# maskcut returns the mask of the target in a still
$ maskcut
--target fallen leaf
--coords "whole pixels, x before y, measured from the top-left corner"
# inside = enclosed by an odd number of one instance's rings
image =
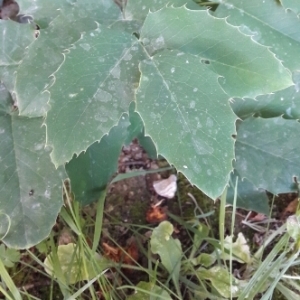
[[[104,256],[109,259],[115,262],[121,262],[125,264],[132,265],[138,260],[139,256],[138,248],[134,239],[132,239],[129,243],[124,249],[110,246],[110,245],[104,242],[103,241],[102,245],[104,249]]]
[[[159,223],[167,219],[167,216],[165,212],[162,208],[158,206],[152,205],[150,209],[148,210],[146,214],[146,218],[147,222],[152,224],[155,223]]]
[[[263,236],[261,234],[255,233],[253,237],[253,241],[255,245],[260,246],[261,246],[264,240]]]
[[[104,242],[103,241],[102,245],[104,249],[104,256],[115,262],[119,262],[120,260],[120,249],[118,248],[113,247],[108,244]]]
[[[173,174],[168,177],[170,178],[160,180],[158,181],[154,181],[153,184],[154,189],[157,194],[163,197],[170,199],[174,197],[177,189],[177,177]]]
[[[281,219],[285,219],[287,217],[296,213],[299,202],[298,197],[296,197],[293,201],[289,203],[289,204],[284,210],[282,213]]]
[[[125,254],[123,261],[126,264],[133,264],[137,261],[139,257],[139,253],[138,248],[136,242],[134,238],[131,238],[130,241],[125,249],[126,253],[122,253]]]
[[[261,213],[258,213],[253,216],[250,216],[248,220],[252,222],[259,222],[264,220],[268,217],[266,215]]]

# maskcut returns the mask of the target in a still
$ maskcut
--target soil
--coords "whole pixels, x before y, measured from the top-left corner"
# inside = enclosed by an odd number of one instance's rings
[[[130,178],[112,185],[107,196],[105,208],[104,232],[102,242],[112,243],[116,242],[124,248],[132,238],[138,239],[138,244],[145,249],[139,249],[142,253],[149,246],[147,245],[149,230],[146,228],[157,226],[157,223],[149,224],[146,219],[147,213],[151,207],[161,201],[163,210],[167,214],[168,218],[175,227],[174,237],[179,239],[185,252],[191,245],[191,238],[184,229],[172,216],[177,216],[182,220],[191,220],[197,215],[213,212],[210,216],[202,221],[210,227],[212,237],[219,238],[219,203],[218,199],[214,201],[201,192],[200,190],[190,184],[188,180],[180,173],[177,182],[178,188],[176,196],[172,199],[165,199],[157,195],[153,188],[153,182],[161,179],[168,178],[171,174],[175,174],[175,170],[168,171]],[[123,149],[119,162],[119,172],[123,173],[140,170],[157,169],[168,165],[165,160],[151,160],[140,146],[136,140]],[[282,225],[285,221],[288,215],[295,213],[295,205],[290,205],[297,198],[297,194],[284,194],[275,198],[271,218],[274,222],[270,225],[269,230],[275,229]],[[252,253],[261,245],[266,236],[265,232],[261,233],[253,230],[243,222],[246,218],[249,212],[238,208],[235,218],[235,228],[234,233],[236,237],[240,231],[244,234]],[[231,225],[232,210],[229,206],[226,211],[225,230],[225,234],[230,235]],[[133,276],[132,284],[136,284],[141,280],[140,276]],[[253,214],[249,217],[255,221],[255,216],[259,221],[260,215]],[[209,247],[200,249],[208,253],[213,250]],[[142,265],[147,263],[147,259],[140,259],[139,261]],[[138,226],[142,226],[143,229],[135,231]],[[273,196],[269,195],[271,205]],[[265,251],[265,256],[272,249]],[[275,299],[281,299],[278,294]],[[197,211],[197,206],[201,209]]]
[[[147,267],[149,242],[151,228],[157,226],[158,222],[147,222],[147,215],[152,208],[159,204],[160,210],[175,227],[174,237],[179,239],[186,254],[190,251],[191,243],[191,236],[178,220],[187,221],[193,219],[197,216],[211,212],[211,216],[200,220],[211,229],[210,236],[219,239],[219,200],[213,201],[190,183],[182,174],[177,174],[177,192],[175,198],[167,199],[156,194],[152,182],[167,178],[172,174],[176,174],[175,169],[146,175],[133,177],[111,184],[106,198],[104,214],[102,236],[99,246],[99,252],[111,258],[110,249],[123,248],[133,256],[137,253],[136,259],[140,265]],[[19,265],[20,270],[11,270],[17,285],[25,287],[30,294],[40,299],[49,299],[49,290],[52,289],[53,295],[52,299],[62,299],[58,285],[51,283],[51,280],[40,273],[41,267],[36,263],[24,252],[22,258],[23,263]],[[137,141],[133,141],[130,145],[124,147],[119,159],[118,173],[127,173],[144,170],[153,170],[169,166],[165,159],[151,160]],[[274,220],[269,230],[277,228],[285,221],[289,214],[293,214],[298,203],[296,194],[287,194],[276,197],[271,216]],[[253,253],[260,246],[266,236],[266,233],[258,233],[243,223],[249,212],[238,208],[235,218],[235,235],[242,231]],[[144,272],[121,269],[126,279],[114,270],[106,274],[115,285],[117,281],[121,285],[129,282],[133,286],[142,280],[148,281],[148,278]],[[70,230],[59,219],[52,233],[56,242],[60,244],[66,244],[75,240]],[[88,223],[88,219],[94,219],[95,204],[83,208],[83,221]],[[231,228],[232,209],[228,207],[226,211],[225,233],[229,235]],[[42,245],[30,249],[43,261],[44,256],[41,252]],[[30,264],[36,271],[28,273],[24,272],[24,263]],[[210,253],[214,249],[210,246],[202,246],[200,251]],[[250,218],[259,220],[261,216],[253,214]],[[239,272],[241,265],[237,264],[235,272]],[[117,296],[113,299],[124,299],[125,293],[122,297]],[[273,299],[282,299],[278,293]],[[88,295],[83,295],[82,299],[89,299]],[[268,195],[271,203],[272,195]],[[299,270],[294,271],[299,275]]]

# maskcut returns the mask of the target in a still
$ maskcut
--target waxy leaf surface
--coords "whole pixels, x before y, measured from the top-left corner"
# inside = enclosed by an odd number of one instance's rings
[[[15,73],[18,67],[22,62],[24,56],[26,52],[26,48],[34,41],[34,31],[33,27],[29,24],[19,24],[16,22],[9,20],[0,20],[0,38],[1,42],[0,61],[0,80],[6,87],[11,93],[14,89],[15,77]]]
[[[274,0],[267,0],[263,1],[259,0],[225,0],[219,5],[215,15],[219,17],[227,17],[227,21],[234,26],[239,26],[239,30],[245,34],[250,35],[254,40],[263,45],[270,47],[270,51],[276,54],[277,58],[282,61],[283,65],[287,67],[292,71],[299,70],[300,66],[299,52],[300,42],[300,20],[294,13],[286,11],[283,7]],[[267,67],[266,63],[262,62],[262,67]]]
[[[76,0],[71,2],[69,1],[50,1],[50,8],[48,1],[40,0],[35,2],[23,1],[23,11],[32,14],[35,22],[41,27],[38,38],[29,47],[27,56],[24,59],[18,70],[15,91],[19,105],[19,110],[21,115],[32,117],[35,116],[43,116],[49,108],[47,104],[50,94],[44,91],[48,89],[52,82],[49,78],[57,69],[63,61],[63,54],[66,49],[70,48],[72,44],[79,40],[82,34],[96,29],[98,24],[104,24],[108,25],[114,22],[119,14],[120,9],[112,0],[104,0],[100,2],[95,0],[91,1]]]
[[[140,67],[142,75],[139,88],[137,92],[137,109],[145,123],[146,132],[154,141],[158,149],[158,153],[162,155],[191,181],[210,197],[215,198],[221,194],[228,180],[228,176],[232,167],[234,140],[230,137],[235,131],[234,125],[235,117],[229,106],[226,95],[218,84],[216,74],[212,72],[193,55],[175,51],[165,51],[141,63]]]
[[[0,234],[1,238],[8,246],[16,248],[27,248],[38,243],[43,239],[47,237],[56,220],[57,215],[62,205],[62,193],[61,184],[64,174],[63,172],[56,170],[49,157],[51,149],[45,146],[45,138],[46,140],[45,127],[42,126],[43,118],[29,118],[18,116],[18,112],[14,110],[12,100],[7,90],[1,84],[0,89],[0,134],[1,138],[0,149],[0,208],[1,212],[0,217]]]
[[[174,7],[178,7],[183,6],[187,4],[190,7],[195,8],[196,6],[195,2],[191,0],[174,0],[171,2],[168,0],[157,0],[153,1],[137,0],[128,0],[124,10],[124,18],[127,20],[138,20],[142,23],[145,19],[150,11],[153,12],[157,11],[171,4]]]
[[[138,82],[140,74],[138,68],[138,62],[144,57],[135,38],[126,32],[100,27],[98,29],[84,35],[74,46],[66,56],[64,62],[55,74],[55,83],[50,90],[51,94],[50,105],[51,109],[48,113],[46,121],[47,129],[47,142],[54,147],[51,157],[55,165],[60,165],[71,159],[74,153],[78,154],[109,131],[111,127],[115,125],[124,111],[128,111],[128,107],[134,96],[134,90]]]
[[[128,126],[130,125],[127,114],[123,114],[117,126],[112,127],[112,128],[108,134],[103,136],[100,142],[96,142],[89,147],[85,152],[80,154],[78,157],[74,157],[70,162],[66,164],[66,170],[72,183],[72,191],[75,195],[75,199],[84,205],[88,204],[99,199],[100,195],[104,191],[112,176],[117,170],[118,159],[120,154],[121,149],[128,135]]]
[[[266,189],[274,194],[296,191],[294,176],[299,178],[300,174],[299,134],[300,126],[299,121],[291,120],[286,120],[280,117],[267,119],[257,118],[251,117],[242,122],[238,128],[235,152],[236,152],[236,160],[235,167],[241,177],[245,177],[258,188]]]
[[[231,102],[231,106],[233,110],[239,118],[244,119],[250,117],[254,114],[266,118],[282,116],[287,119],[300,119],[300,92],[299,88],[295,85],[283,90],[277,92],[273,94],[259,96],[255,99],[257,100],[245,98],[247,99],[233,99]]]
[[[179,8],[165,8],[153,13],[149,13],[146,19],[141,32],[141,40],[150,54],[152,55],[164,49],[177,49],[183,52],[192,54],[196,56],[214,72],[220,76],[225,77],[219,79],[219,83],[230,97],[255,97],[260,94],[264,94],[285,88],[293,84],[290,72],[284,68],[279,60],[271,53],[267,47],[255,43],[250,37],[240,32],[238,28],[231,25],[224,19],[218,19],[212,16],[206,11],[194,11],[188,10],[184,7]]]
[[[113,0],[100,0],[102,1],[94,0],[87,1],[83,0],[74,0],[68,1],[54,0],[50,1],[46,0],[37,0],[33,1],[23,0],[17,0],[20,7],[20,13],[25,15],[29,15],[33,17],[34,22],[38,24],[41,29],[46,28],[62,11],[67,19],[71,19],[78,16],[78,21],[83,18],[88,16],[90,14],[91,19],[97,18],[95,20],[102,23],[104,22],[109,24],[118,17],[120,10]]]
[[[285,9],[289,9],[291,10],[297,14],[299,14],[300,12],[300,4],[298,0],[281,0],[281,3]]]
[[[251,182],[245,178],[241,177],[235,169],[231,174],[229,182],[229,185],[226,196],[226,203],[233,205],[235,193],[235,187],[237,178],[238,178],[237,187],[236,203],[237,207],[245,209],[249,211],[254,211],[268,215],[269,211],[268,198],[265,190],[256,188]]]

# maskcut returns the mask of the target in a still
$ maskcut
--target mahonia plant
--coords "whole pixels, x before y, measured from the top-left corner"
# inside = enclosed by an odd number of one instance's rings
[[[190,0],[129,0],[116,3],[112,0],[52,0],[0,1],[1,9],[0,31],[1,39],[0,68],[0,237],[9,247],[26,248],[36,244],[48,235],[62,205],[62,181],[69,177],[75,198],[84,205],[97,200],[116,170],[118,158],[122,145],[137,137],[146,149],[161,155],[190,181],[211,198],[216,200],[228,185],[227,201],[232,201],[233,187],[238,177],[238,206],[263,212],[268,210],[265,189],[275,194],[297,190],[295,180],[300,174],[299,142],[299,101],[300,35],[299,4],[291,1],[259,0],[232,0],[214,1],[213,11]]]

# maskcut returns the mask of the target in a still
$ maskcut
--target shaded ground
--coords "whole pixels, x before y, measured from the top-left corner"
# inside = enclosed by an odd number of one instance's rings
[[[219,239],[219,201],[214,202],[186,180],[183,175],[178,175],[178,188],[176,196],[172,199],[166,199],[156,194],[153,188],[153,182],[161,179],[168,178],[170,174],[174,174],[176,170],[172,170],[129,178],[112,185],[106,198],[101,242],[100,243],[101,253],[111,255],[109,246],[113,249],[121,247],[127,251],[137,250],[138,254],[135,258],[141,266],[147,267],[148,261],[149,236],[153,227],[157,226],[157,222],[148,222],[146,217],[151,207],[161,202],[159,206],[162,211],[175,227],[174,237],[178,238],[181,242],[184,252],[189,250],[192,242],[191,237],[184,227],[178,221],[187,221],[211,212],[210,216],[200,220],[211,229],[211,236]],[[50,279],[41,274],[41,267],[36,263],[24,252],[21,264],[11,271],[18,286],[23,286],[33,295],[40,299],[49,299],[51,289],[52,299],[63,299],[57,284],[52,283]],[[165,160],[155,161],[151,160],[135,140],[128,146],[123,148],[119,161],[119,173],[128,173],[143,170],[157,169],[168,166]],[[285,221],[287,216],[294,213],[298,202],[293,200],[298,196],[294,194],[286,194],[276,198],[272,213],[273,222],[268,230],[276,229]],[[244,222],[248,214],[247,211],[239,209],[235,217],[235,236],[240,232],[244,234],[252,252],[256,250],[262,243],[267,233],[253,230]],[[126,279],[134,285],[143,280],[148,281],[146,274],[137,270],[129,271],[123,269],[124,276],[112,270],[107,276],[115,284],[119,285],[126,284]],[[57,224],[53,231],[54,240],[60,244],[68,244],[74,240],[71,230],[59,219]],[[83,219],[87,227],[87,239],[92,238],[92,232],[89,238],[88,224],[95,216],[95,204],[83,208]],[[226,212],[225,233],[230,234],[232,212],[229,206]],[[40,245],[31,249],[43,262],[45,256],[43,253],[45,245]],[[255,223],[261,221],[262,217],[254,214],[247,217]],[[209,246],[201,246],[201,251],[210,253],[213,249]],[[30,269],[24,269],[24,263],[31,265]],[[83,295],[81,299],[89,299],[88,295]],[[234,268],[239,269],[241,265],[237,264]]]

